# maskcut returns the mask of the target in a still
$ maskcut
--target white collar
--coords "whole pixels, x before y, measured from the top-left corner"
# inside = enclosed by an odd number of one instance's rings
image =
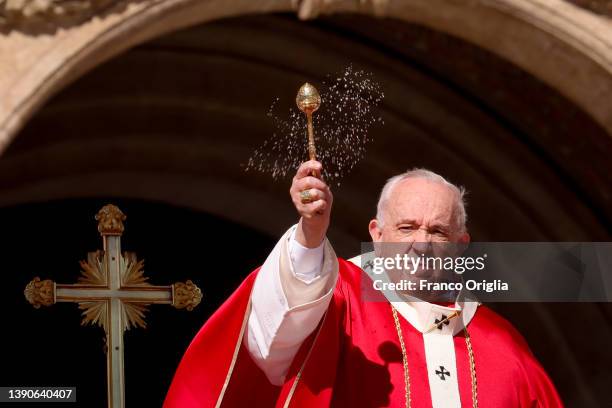
[[[472,300],[466,300],[466,298],[474,299],[474,296],[464,289],[459,294],[453,307],[442,306],[437,304],[419,300],[409,301],[397,301],[397,296],[392,296],[386,291],[382,291],[383,294],[398,312],[405,319],[417,330],[422,333],[431,332],[441,334],[450,334],[455,335],[467,327],[474,316],[480,303]],[[348,260],[362,269],[361,260],[361,255],[352,258]],[[459,316],[446,320],[444,319],[455,312],[460,312]],[[380,276],[386,278],[385,274]],[[366,270],[366,275],[370,275]]]

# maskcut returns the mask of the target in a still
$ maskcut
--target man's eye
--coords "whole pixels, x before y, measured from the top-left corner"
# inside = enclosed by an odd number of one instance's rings
[[[445,230],[435,230],[433,234],[438,239],[443,239],[445,240],[449,238],[448,232]]]
[[[400,231],[405,232],[409,232],[414,230],[416,228],[413,226],[400,226],[399,229]]]

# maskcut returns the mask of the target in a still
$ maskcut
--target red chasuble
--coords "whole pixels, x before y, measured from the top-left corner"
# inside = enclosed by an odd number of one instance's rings
[[[339,258],[339,277],[328,309],[319,326],[301,347],[293,362],[283,387],[272,386],[264,374],[255,364],[243,344],[250,307],[250,294],[258,271],[253,272],[227,301],[212,315],[193,340],[180,363],[164,403],[164,408],[228,407],[406,407],[406,397],[402,354],[390,303],[384,299],[363,301],[363,291],[370,279],[360,268]],[[480,306],[467,328],[473,348],[477,386],[477,398],[479,407],[561,407],[562,403],[550,379],[530,351],[524,339],[508,322],[486,307]],[[406,347],[412,407],[432,407],[432,402],[426,364],[423,335],[399,315],[402,333]],[[473,406],[469,357],[463,331],[454,337],[457,376],[462,407]]]

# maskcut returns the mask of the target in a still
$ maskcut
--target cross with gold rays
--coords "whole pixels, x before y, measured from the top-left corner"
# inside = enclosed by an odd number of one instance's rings
[[[108,408],[121,408],[125,407],[124,396],[123,332],[133,327],[145,327],[144,315],[149,304],[170,304],[176,308],[191,310],[200,303],[202,296],[201,290],[191,281],[165,286],[150,285],[143,273],[143,260],[138,261],[135,254],[127,252],[121,253],[121,236],[124,230],[123,222],[126,218],[119,208],[110,204],[103,207],[94,218],[98,221],[98,230],[103,239],[103,250],[88,253],[87,260],[80,262],[82,270],[77,284],[60,284],[50,280],[42,280],[37,276],[26,287],[24,293],[27,300],[36,308],[52,305],[57,302],[76,302],[83,311],[82,325],[98,325],[104,328],[106,336]]]

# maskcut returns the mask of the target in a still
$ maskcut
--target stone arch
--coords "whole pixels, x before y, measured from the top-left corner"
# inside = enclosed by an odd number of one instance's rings
[[[316,0],[302,2],[305,17],[322,12],[329,13],[350,12],[382,14],[413,23],[421,24],[464,39],[505,58],[554,88],[578,105],[603,127],[612,133],[612,116],[606,104],[612,94],[612,27],[606,19],[562,0],[500,0],[457,2],[441,0],[385,1],[379,0],[369,3],[334,1],[324,7]],[[0,94],[3,102],[0,108],[0,151],[4,150],[32,114],[52,95],[91,68],[135,45],[177,29],[230,16],[292,10],[291,3],[279,0],[226,2],[221,0],[204,2],[193,0],[158,0],[144,3],[119,4],[115,13],[112,8],[101,17],[94,17],[83,23],[61,27],[51,34],[32,35],[15,29],[9,31],[0,40],[0,52],[3,62],[0,72]]]

